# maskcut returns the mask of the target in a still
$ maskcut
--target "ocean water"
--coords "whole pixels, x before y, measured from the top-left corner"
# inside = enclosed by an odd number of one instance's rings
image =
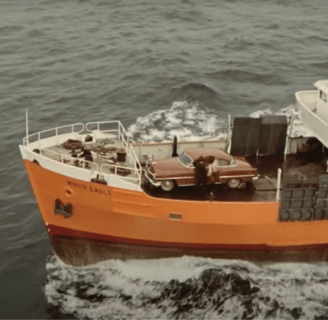
[[[119,119],[137,141],[169,141],[175,134],[181,139],[211,139],[226,133],[228,113],[233,117],[269,113],[293,113],[294,91],[311,90],[314,82],[328,77],[327,0],[304,1],[216,0],[151,1],[75,0],[1,0],[0,5],[0,136],[1,140],[0,229],[0,318],[204,318],[213,319],[234,318],[311,319],[328,318],[328,264],[278,264],[258,266],[246,261],[231,261],[190,257],[175,259],[109,261],[86,268],[73,268],[63,265],[53,254],[18,148],[25,134],[25,109],[29,109],[29,131],[34,132],[72,123]],[[295,128],[295,133],[307,134],[299,123]]]

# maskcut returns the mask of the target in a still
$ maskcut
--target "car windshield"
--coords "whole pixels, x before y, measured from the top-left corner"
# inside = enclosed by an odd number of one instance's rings
[[[193,161],[192,160],[184,151],[179,157],[179,161],[184,165],[188,167],[192,164]]]
[[[229,166],[230,164],[230,162],[228,160],[224,159],[216,159],[214,163],[216,166]]]
[[[236,160],[230,155],[229,154],[231,161],[227,160],[228,159],[223,159],[219,158],[215,159],[214,164],[219,167],[222,166],[232,166],[237,164]]]
[[[231,165],[236,165],[237,163],[237,162],[234,157],[233,158],[230,154],[231,160],[231,161],[230,165],[233,166]]]

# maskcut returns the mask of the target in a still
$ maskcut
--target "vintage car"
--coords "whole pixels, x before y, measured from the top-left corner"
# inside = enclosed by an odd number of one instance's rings
[[[215,159],[213,163],[215,169],[213,173],[212,183],[219,184],[226,184],[231,188],[237,188],[241,186],[243,182],[249,182],[257,176],[257,170],[250,165],[244,157],[234,157],[222,150],[213,148],[198,148],[196,149],[186,149],[182,154],[177,157],[173,157],[169,159],[155,160],[147,164],[145,171],[145,175],[154,186],[159,186],[165,191],[171,191],[177,186],[185,186],[196,185],[196,170],[193,162],[201,157],[207,158],[205,157],[213,156]]]

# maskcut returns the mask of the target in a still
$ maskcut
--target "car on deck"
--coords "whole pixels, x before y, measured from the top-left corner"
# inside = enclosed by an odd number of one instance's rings
[[[257,169],[251,166],[244,157],[234,157],[221,149],[211,148],[196,148],[192,149],[187,149],[177,157],[173,157],[168,159],[154,160],[147,164],[145,170],[145,175],[154,186],[160,187],[165,191],[171,191],[177,186],[191,186],[197,184],[195,161],[201,157],[214,157],[213,167],[216,169],[213,171],[211,179],[207,179],[207,183],[226,184],[231,188],[237,188],[242,186],[244,182],[251,182],[257,175]]]

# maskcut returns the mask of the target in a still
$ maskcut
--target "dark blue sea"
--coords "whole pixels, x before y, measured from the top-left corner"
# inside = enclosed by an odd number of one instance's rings
[[[154,319],[328,319],[328,264],[275,264],[258,266],[247,261],[187,257],[155,260],[108,261],[86,268],[74,268],[63,265],[54,255],[18,149],[25,134],[25,109],[29,109],[29,131],[34,132],[72,123],[119,119],[138,141],[168,141],[176,134],[180,140],[212,138],[223,133],[228,113],[233,117],[293,111],[295,91],[311,90],[315,81],[328,78],[328,43],[327,22],[328,2],[324,0],[269,0],[165,0],[92,0],[0,0],[0,138],[1,142],[0,227],[0,318],[81,318],[94,319],[127,318]]]

